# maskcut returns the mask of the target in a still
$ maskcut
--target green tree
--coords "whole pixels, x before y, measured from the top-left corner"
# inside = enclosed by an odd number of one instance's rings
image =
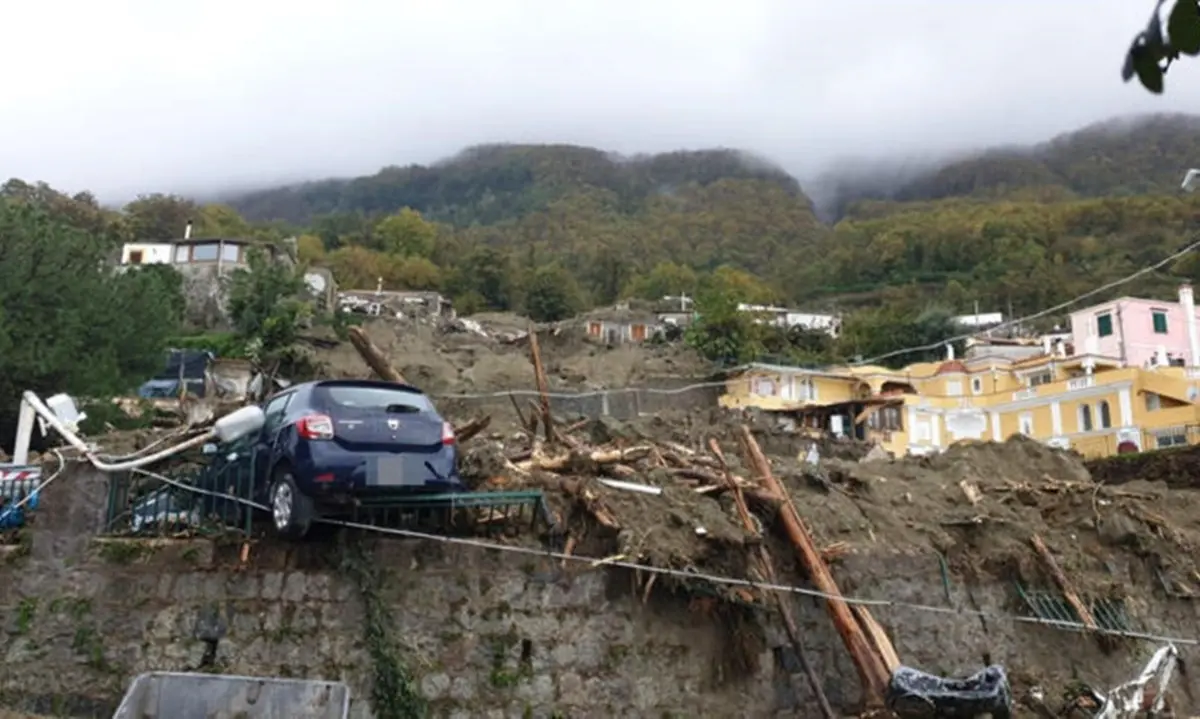
[[[718,285],[705,287],[697,296],[695,306],[698,317],[688,328],[685,334],[686,342],[707,358],[723,364],[730,365],[752,361],[764,353],[765,347],[763,342],[767,328],[756,322],[756,317],[751,313],[737,310],[739,299],[728,286]]]
[[[197,236],[195,223],[200,219],[200,207],[191,200],[175,195],[157,193],[139,197],[125,206],[123,210],[132,238],[138,241],[160,241],[183,237],[188,222],[193,222],[193,235]]]
[[[335,250],[346,245],[355,244],[367,244],[370,234],[370,226],[363,212],[336,212],[317,215],[312,218],[310,225],[311,232],[320,238],[325,248],[329,250]]]
[[[648,273],[635,279],[630,285],[628,293],[634,296],[649,300],[659,300],[667,296],[691,295],[695,293],[698,285],[697,273],[690,267],[667,261],[657,263]]]
[[[114,245],[126,239],[127,227],[123,217],[118,213],[100,207],[95,197],[90,192],[81,192],[71,196],[58,192],[45,183],[30,184],[18,179],[10,179],[0,189],[0,200],[30,204],[42,209],[56,219],[86,232],[99,242]]]
[[[252,354],[260,360],[276,359],[295,342],[302,322],[311,315],[311,306],[299,296],[304,287],[303,273],[295,267],[271,260],[263,250],[256,248],[250,252],[247,268],[235,271],[229,283],[228,310],[235,333],[253,349]]]
[[[437,226],[425,220],[418,211],[406,207],[380,221],[375,227],[373,235],[373,244],[382,251],[407,257],[411,256],[416,257],[428,258],[433,252],[438,233]]]
[[[208,204],[199,207],[194,220],[195,225],[193,231],[194,236],[201,237],[244,238],[249,237],[252,232],[251,226],[238,212],[228,205],[220,204]]]
[[[575,315],[581,308],[583,303],[580,290],[574,277],[564,269],[556,265],[538,268],[533,273],[525,288],[525,313],[532,319],[539,322],[559,321]]]
[[[520,298],[515,280],[517,273],[510,255],[493,247],[483,246],[472,250],[454,270],[446,284],[457,305],[461,303],[459,298],[470,295],[483,300],[484,304],[481,309],[500,311],[510,310],[516,307]]]
[[[720,296],[732,299],[735,303],[762,304],[771,304],[778,300],[779,294],[760,279],[745,271],[728,265],[722,265],[702,281],[703,286]]]
[[[21,392],[29,389],[43,396],[60,392],[88,398],[103,398],[126,392],[161,370],[167,338],[179,334],[182,302],[180,276],[169,267],[135,268],[115,273],[108,262],[111,248],[90,234],[50,214],[36,204],[0,198],[0,344],[0,406],[15,408]],[[15,412],[0,414],[0,434],[6,444],[12,436]]]
[[[943,344],[959,333],[952,321],[952,313],[944,307],[932,306],[918,313],[914,313],[904,306],[890,305],[852,314],[845,319],[839,339],[840,353],[847,358],[859,357],[867,361],[882,357],[879,363],[889,367],[899,368],[915,362],[934,361],[946,355]],[[914,351],[900,351],[921,348]]]

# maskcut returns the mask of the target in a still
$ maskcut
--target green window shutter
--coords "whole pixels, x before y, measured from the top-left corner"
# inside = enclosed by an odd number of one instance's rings
[[[1154,312],[1152,315],[1154,332],[1158,334],[1167,334],[1168,332],[1167,317],[1165,313],[1159,312]]]
[[[1105,337],[1113,334],[1112,315],[1110,314],[1098,315],[1097,322],[1098,333],[1100,337]]]

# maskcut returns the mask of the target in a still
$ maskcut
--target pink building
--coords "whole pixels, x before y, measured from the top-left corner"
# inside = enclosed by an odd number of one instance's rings
[[[1200,344],[1197,337],[1197,318],[1192,287],[1186,283],[1179,288],[1179,302],[1169,302],[1126,297],[1073,312],[1070,318],[1073,344],[1077,355],[1091,355],[1117,361],[1126,366],[1148,366],[1165,363],[1188,366],[1200,366]]]

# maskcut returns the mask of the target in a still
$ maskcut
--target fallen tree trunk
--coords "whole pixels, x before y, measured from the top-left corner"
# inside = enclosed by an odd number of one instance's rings
[[[536,330],[534,326],[530,324],[529,331],[531,358],[535,374],[535,380],[540,402],[540,411],[546,442],[553,442],[555,434],[549,396],[548,382],[542,361]]]
[[[798,660],[808,680],[824,719],[836,719],[812,663],[787,601],[781,592],[776,590],[772,594],[789,638],[793,645]],[[756,534],[758,530],[745,501],[742,489],[728,469],[728,465],[718,443],[710,437],[709,446],[722,468],[722,480],[733,495],[736,509],[747,531]],[[764,580],[772,584],[777,584],[773,561],[765,545],[758,544],[758,564]]]
[[[361,327],[351,327],[348,332],[351,343],[367,365],[377,376],[386,381],[403,384],[408,384],[401,374],[388,362],[383,353],[370,339]]]
[[[1074,610],[1084,625],[1090,630],[1095,630],[1097,626],[1093,616],[1059,566],[1040,537],[1035,533],[1030,540],[1048,572],[1063,593],[1066,600]]]
[[[454,429],[455,439],[460,443],[467,441],[479,434],[490,425],[491,418],[490,414],[485,416],[475,418],[460,427]]]
[[[784,488],[774,476],[766,459],[748,427],[743,426],[741,439],[748,459],[756,474],[763,479],[767,489],[780,498],[780,518],[789,538],[795,547],[799,558],[817,589],[826,596],[826,604],[833,623],[843,640],[862,682],[864,704],[868,707],[881,707],[890,675],[880,655],[874,648],[841,593],[808,530]]]

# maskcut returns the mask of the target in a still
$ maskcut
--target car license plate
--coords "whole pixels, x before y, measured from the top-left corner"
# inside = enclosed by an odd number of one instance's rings
[[[402,455],[376,457],[375,463],[375,474],[376,484],[386,486],[399,486],[405,484],[406,466],[406,458]]]

